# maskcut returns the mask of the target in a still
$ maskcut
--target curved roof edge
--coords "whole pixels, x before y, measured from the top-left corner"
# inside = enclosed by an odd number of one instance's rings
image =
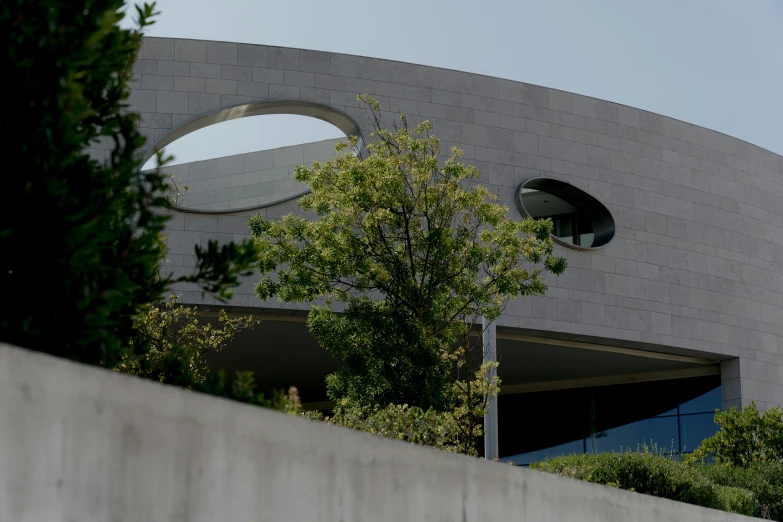
[[[260,47],[285,51],[299,51],[368,60],[372,60],[422,68],[449,73],[530,86],[536,88],[544,89],[612,105],[632,111],[636,111],[675,122],[686,126],[686,133],[686,137],[663,135],[714,150],[740,157],[779,174],[783,174],[783,155],[729,134],[673,117],[624,104],[578,93],[501,77],[404,61],[331,51],[229,41],[170,37],[155,37],[145,36],[142,42],[159,41],[182,41],[216,43],[252,47]],[[745,145],[748,150],[738,149],[732,146],[730,150],[708,144],[713,138],[700,138],[689,134],[699,134],[699,131],[705,131],[726,139]],[[621,125],[634,126],[627,123],[633,123],[634,115],[628,114],[625,118],[627,122],[607,120]],[[757,154],[768,157],[759,161],[752,159]],[[381,80],[377,78],[366,78],[358,74],[355,78]],[[139,58],[144,59],[144,44]],[[462,92],[445,86],[447,91]],[[588,116],[572,110],[571,113],[583,116]],[[635,126],[640,129],[655,132],[640,126]],[[350,76],[343,70],[341,74]],[[417,81],[417,86],[425,87],[427,85],[420,85]],[[547,107],[553,110],[558,110],[552,107]]]

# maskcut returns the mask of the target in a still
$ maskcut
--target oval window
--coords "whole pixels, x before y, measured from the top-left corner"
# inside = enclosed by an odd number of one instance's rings
[[[163,147],[164,154],[173,156],[170,166],[260,151],[280,148],[327,140],[345,139],[345,134],[332,124],[315,118],[300,115],[275,114],[238,118],[208,126],[188,134]],[[156,161],[153,156],[146,163],[142,169],[154,168]]]
[[[171,180],[171,200],[177,207],[196,211],[223,212],[249,209],[286,200],[306,192],[309,188],[306,184],[297,182],[294,176],[297,165],[310,164],[315,160],[324,161],[335,156],[334,143],[346,140],[346,134],[332,124],[310,116],[287,114],[274,114],[244,117],[209,125],[185,135],[164,146],[164,155],[172,155],[174,160],[161,169]],[[154,156],[146,162],[143,169],[155,168],[157,161]]]
[[[568,247],[585,250],[604,246],[613,238],[615,229],[614,219],[608,209],[597,199],[571,184],[551,178],[531,178],[518,186],[515,200],[519,210],[524,215],[536,219],[550,218],[553,223],[552,237],[557,243]]]

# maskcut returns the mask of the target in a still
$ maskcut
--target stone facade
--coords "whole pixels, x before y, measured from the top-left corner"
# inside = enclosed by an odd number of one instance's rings
[[[483,174],[483,180],[517,216],[513,199],[515,187],[526,178],[546,176],[572,183],[600,200],[613,214],[617,227],[614,239],[603,248],[586,252],[562,249],[570,264],[564,276],[550,279],[547,297],[512,301],[499,323],[503,330],[677,354],[705,354],[722,361],[724,406],[743,405],[755,400],[762,409],[783,403],[783,182],[783,157],[732,137],[658,114],[571,93],[487,76],[343,54],[232,43],[145,38],[133,83],[129,109],[141,113],[141,127],[152,145],[186,124],[197,126],[200,118],[255,104],[302,102],[325,106],[351,117],[367,136],[367,113],[354,101],[357,93],[370,93],[391,113],[406,112],[413,121],[429,119],[446,146],[458,145]],[[177,213],[169,226],[170,266],[175,273],[193,267],[192,245],[211,239],[227,240],[245,236],[247,216],[258,213],[275,218],[298,208],[293,200],[247,212],[197,215]],[[237,291],[236,306],[280,308],[280,303],[257,303],[250,280]],[[182,287],[187,302],[202,301],[194,288]]]
[[[182,207],[199,210],[230,210],[274,203],[308,191],[309,187],[304,183],[297,182],[294,176],[296,166],[309,164],[316,160],[323,161],[335,157],[334,145],[339,139],[297,145],[175,165],[165,168],[166,173],[172,175],[179,185],[188,187],[177,204]]]

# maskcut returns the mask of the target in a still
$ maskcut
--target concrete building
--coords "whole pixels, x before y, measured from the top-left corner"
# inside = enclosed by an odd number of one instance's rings
[[[523,464],[551,452],[599,451],[652,442],[685,453],[714,431],[711,412],[714,407],[744,406],[753,401],[762,409],[783,404],[783,180],[783,157],[729,136],[657,114],[567,92],[470,73],[335,53],[222,42],[145,38],[133,83],[129,109],[139,112],[150,146],[160,147],[208,125],[235,118],[263,114],[299,114],[327,120],[346,134],[368,135],[367,112],[355,103],[356,93],[372,93],[389,113],[405,112],[414,121],[429,119],[446,146],[458,145],[483,174],[483,180],[515,214],[554,218],[560,254],[568,257],[569,267],[564,276],[550,279],[547,296],[513,301],[498,322],[498,350],[504,391],[499,400],[501,455]],[[179,274],[193,267],[193,245],[212,239],[229,240],[247,236],[247,217],[259,213],[272,219],[297,210],[296,197],[302,190],[291,177],[293,166],[331,155],[330,143],[326,142],[215,159],[176,167],[175,174],[195,187],[169,224],[170,269]],[[241,337],[219,362],[225,367],[256,370],[259,380],[271,386],[298,385],[306,401],[324,401],[323,377],[336,363],[310,340],[303,322],[307,308],[257,300],[251,278],[239,288],[230,308],[233,312],[261,314],[266,320],[258,330]],[[181,287],[184,302],[214,305],[193,287]]]

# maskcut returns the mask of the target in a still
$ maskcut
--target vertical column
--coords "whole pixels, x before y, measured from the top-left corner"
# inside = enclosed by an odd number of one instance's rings
[[[740,359],[735,357],[734,359],[726,360],[721,362],[722,407],[723,410],[728,410],[732,407],[736,407],[741,410],[746,404],[743,403],[741,396]]]
[[[484,422],[485,460],[493,460],[499,457],[498,434],[498,417],[497,396],[490,398],[484,418]],[[492,362],[496,362],[497,358],[496,345],[496,325],[494,321],[488,323],[486,318],[483,318],[483,327],[484,363]],[[496,374],[496,368],[492,367],[488,372],[487,377],[490,381]]]
[[[721,378],[723,393],[723,409],[727,410],[733,407],[741,409],[754,402],[761,412],[776,406],[783,406],[783,370],[780,365],[764,360],[744,358],[735,358],[721,361]]]

